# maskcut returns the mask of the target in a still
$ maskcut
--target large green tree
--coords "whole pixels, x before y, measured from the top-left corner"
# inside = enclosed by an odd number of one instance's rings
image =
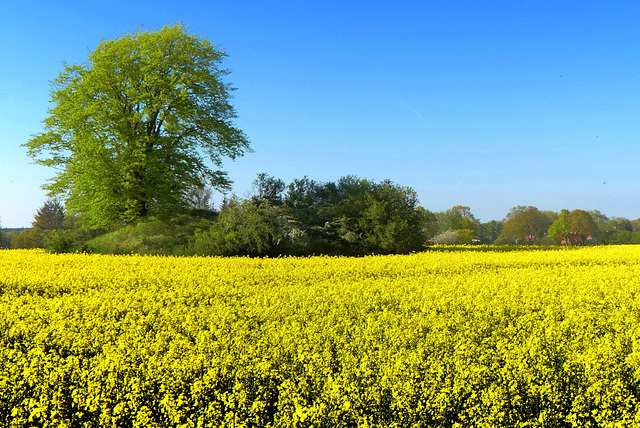
[[[234,89],[222,79],[229,72],[218,67],[226,54],[211,44],[208,39],[190,33],[181,23],[153,31],[140,31],[100,43],[83,64],[66,66],[53,83],[52,101],[54,105],[45,121],[45,131],[35,136],[26,143],[28,154],[41,164],[57,168],[59,172],[45,187],[51,195],[62,196],[69,214],[82,214],[84,227],[106,227],[117,221],[131,222],[146,216],[173,212],[184,205],[190,188],[207,184],[219,188],[231,184],[226,174],[220,170],[223,157],[235,158],[250,150],[248,139],[233,123],[237,113],[230,103],[230,92]]]

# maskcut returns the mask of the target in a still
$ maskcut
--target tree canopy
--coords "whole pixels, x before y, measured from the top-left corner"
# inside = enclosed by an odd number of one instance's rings
[[[426,238],[422,233],[429,219],[428,212],[419,206],[416,192],[409,187],[400,186],[388,180],[384,180],[379,183],[351,176],[340,178],[337,184],[338,194],[342,194],[342,200],[335,206],[334,210],[338,232],[342,239],[358,246],[352,252],[373,253],[404,253],[420,250]]]
[[[208,230],[200,230],[192,241],[196,252],[201,254],[224,255],[238,254],[255,256],[332,254],[351,255],[406,253],[421,250],[428,236],[426,230],[435,220],[433,214],[417,205],[417,195],[413,189],[397,185],[388,180],[377,182],[352,176],[341,177],[337,182],[320,183],[308,178],[297,179],[287,186],[282,180],[260,173],[254,183],[254,195],[244,201],[233,198],[225,202],[218,215],[217,220]]]
[[[32,227],[44,230],[51,230],[62,229],[64,226],[65,214],[65,210],[62,204],[58,201],[49,199],[37,210],[32,223]]]
[[[590,213],[584,210],[576,209],[568,214],[566,219],[569,232],[581,238],[583,242],[592,234],[597,231],[597,225],[591,216]]]
[[[546,233],[550,225],[551,221],[549,217],[535,207],[531,206],[516,206],[510,210],[505,219],[503,228],[498,239],[500,242],[509,243],[514,243],[523,242],[526,240],[532,240],[538,239]]]
[[[52,96],[53,107],[44,121],[45,130],[25,143],[29,153],[38,163],[58,169],[57,175],[44,187],[53,196],[62,196],[69,214],[82,214],[85,227],[106,227],[117,221],[131,222],[146,216],[172,212],[187,204],[189,190],[194,186],[210,185],[217,188],[229,187],[230,181],[221,169],[223,157],[234,158],[250,150],[248,138],[232,122],[238,116],[230,103],[232,87],[222,80],[228,71],[218,67],[226,54],[214,46],[205,38],[189,33],[183,25],[178,24],[153,31],[140,31],[100,43],[83,64],[66,65],[53,84]]]
[[[445,212],[441,212],[436,214],[439,224],[439,232],[441,233],[450,230],[464,230],[462,229],[474,230],[478,227],[480,223],[471,212],[470,207],[458,205],[453,207]]]
[[[571,244],[571,234],[568,227],[567,222],[567,218],[569,214],[569,210],[565,209],[562,209],[557,218],[550,226],[548,230],[548,235],[557,241],[563,242],[568,245]]]

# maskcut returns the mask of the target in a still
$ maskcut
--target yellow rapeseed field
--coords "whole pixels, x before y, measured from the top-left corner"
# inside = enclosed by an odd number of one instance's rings
[[[40,426],[53,427],[206,427],[640,427],[640,246],[614,246],[530,251],[434,251],[404,256],[284,258],[272,259],[75,255],[53,255],[33,250],[0,250],[0,425],[12,427]]]

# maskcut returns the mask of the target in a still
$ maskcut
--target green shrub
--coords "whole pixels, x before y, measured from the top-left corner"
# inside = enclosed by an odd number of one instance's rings
[[[203,214],[203,209],[195,213],[180,214],[170,219],[150,219],[122,227],[89,240],[86,244],[87,249],[92,252],[104,254],[132,254],[130,253],[161,255],[188,255],[193,254],[190,245],[196,230],[208,229],[214,222],[210,213]]]
[[[83,250],[83,238],[85,234],[81,230],[58,229],[48,231],[45,233],[43,238],[44,248],[47,252],[54,253],[68,253],[79,252]]]

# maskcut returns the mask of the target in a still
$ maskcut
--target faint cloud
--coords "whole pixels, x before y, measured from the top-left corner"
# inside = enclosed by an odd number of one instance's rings
[[[412,112],[420,122],[424,122],[425,121],[423,116],[422,115],[418,110],[411,106],[406,102],[404,100],[400,95],[396,93],[390,92],[390,95],[396,103],[408,110]]]
[[[402,105],[407,109],[413,112],[419,120],[423,122],[424,120],[424,119],[421,113],[416,109],[403,102],[401,102],[401,106]]]

